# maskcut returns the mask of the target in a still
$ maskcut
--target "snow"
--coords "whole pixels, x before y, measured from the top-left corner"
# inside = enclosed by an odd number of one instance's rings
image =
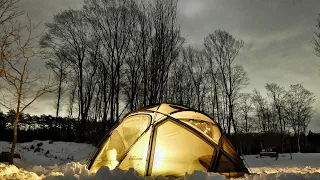
[[[17,144],[16,152],[20,154],[22,159],[15,159],[15,165],[11,165],[0,163],[0,180],[26,179],[43,180],[60,180],[69,179],[74,180],[78,179],[91,180],[98,180],[102,179],[115,180],[132,180],[155,179],[159,180],[174,179],[169,177],[141,177],[132,169],[125,171],[116,168],[110,172],[109,167],[103,167],[95,173],[90,173],[86,168],[86,161],[96,149],[94,146],[82,143],[66,142],[38,141],[32,141],[34,142],[22,143]],[[320,154],[316,153],[312,154],[294,153],[291,160],[289,154],[280,154],[278,160],[267,157],[261,158],[255,155],[244,156],[245,162],[249,165],[251,174],[237,179],[250,180],[269,180],[274,179],[281,180],[320,179]],[[200,171],[196,171],[191,174],[187,174],[178,180],[222,180],[227,178],[216,173],[208,173]],[[11,144],[7,142],[0,141],[0,152],[10,150]]]
[[[5,165],[0,163],[0,179],[9,180],[16,179],[53,180],[75,180],[79,179],[90,180],[136,180],[144,180],[155,179],[159,180],[172,179],[174,178],[156,177],[157,178],[143,177],[139,176],[133,169],[129,169],[128,171],[124,171],[117,168],[111,171],[110,171],[108,167],[103,167],[98,170],[97,173],[91,173],[87,170],[85,165],[78,162],[73,162],[58,166],[50,166],[46,168],[39,166],[35,166],[32,168],[22,169],[24,168],[18,168],[13,165]],[[200,171],[196,171],[192,174],[188,174],[183,178],[178,179],[191,180],[196,180],[200,179],[205,180],[224,180],[225,178],[224,176],[214,173],[208,173]]]
[[[301,167],[302,166],[310,166],[320,168],[320,162],[319,164],[320,157],[320,153],[293,153],[292,156],[292,160],[290,160],[290,154],[279,154],[279,157],[277,161],[275,158],[270,158],[266,157],[262,158],[256,158],[260,156],[252,155],[245,156],[245,160],[249,165],[251,167],[257,167],[257,168],[261,167],[265,167],[267,163],[271,164],[276,167],[296,167],[297,165]]]
[[[266,158],[261,158],[255,155],[251,155],[245,156],[245,162],[249,165],[250,169],[251,175],[247,175],[243,178],[238,179],[272,179],[285,180],[316,179],[320,179],[320,153],[292,153],[292,159],[290,159],[290,154],[279,154],[279,159],[264,157]]]
[[[30,165],[40,165],[44,166],[57,164],[59,165],[64,163],[73,161],[77,162],[78,161],[85,160],[89,157],[91,153],[95,152],[95,147],[91,145],[83,143],[65,142],[40,141],[34,140],[36,141],[25,143],[18,143],[15,151],[21,155],[23,163]],[[11,143],[0,141],[0,152],[6,151],[10,153]]]

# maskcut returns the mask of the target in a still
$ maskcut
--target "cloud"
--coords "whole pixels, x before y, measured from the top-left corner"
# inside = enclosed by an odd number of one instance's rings
[[[179,13],[182,14],[187,17],[191,18],[196,16],[200,14],[205,7],[205,5],[204,1],[191,1],[187,2],[183,1],[180,1],[179,6]]]
[[[275,44],[283,44],[290,40],[295,38],[303,34],[302,27],[299,25],[295,26],[291,26],[274,32],[266,33],[262,33],[256,32],[258,33],[243,36],[241,39],[245,41],[248,46],[251,47],[247,50],[253,51],[257,51],[264,50]]]

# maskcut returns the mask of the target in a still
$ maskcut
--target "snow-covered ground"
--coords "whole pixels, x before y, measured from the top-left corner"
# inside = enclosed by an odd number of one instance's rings
[[[290,154],[280,154],[278,159],[266,157],[262,158],[258,157],[260,156],[252,155],[244,156],[245,162],[249,165],[249,169],[252,174],[241,179],[270,179],[287,180],[314,179],[320,179],[320,153],[294,153],[291,160]]]
[[[96,180],[101,179],[115,180],[119,179],[124,180],[157,179],[161,180],[166,178],[160,177],[154,178],[138,176],[133,169],[126,171],[118,169],[111,171],[107,167],[102,168],[95,174],[91,174],[86,168],[85,164],[88,157],[97,149],[91,145],[79,143],[67,142],[37,141],[18,144],[16,150],[21,156],[22,160],[16,160],[14,165],[9,165],[0,163],[0,180],[15,179],[53,180],[56,179],[62,180],[63,179],[92,179]],[[281,180],[320,179],[320,154],[293,154],[292,161],[289,154],[281,154],[278,160],[274,158],[260,158],[254,155],[244,156],[245,161],[248,165],[252,174],[238,179],[250,179],[254,180],[265,179],[269,180],[276,179]],[[225,177],[215,173],[208,173],[196,171],[192,174],[186,174],[186,176],[179,179],[192,180],[216,180],[225,179]],[[0,142],[0,152],[10,150],[11,144],[7,142]]]
[[[94,152],[96,148],[91,145],[82,143],[66,142],[39,141],[35,141],[26,143],[18,143],[16,147],[15,151],[21,155],[22,161],[17,163],[24,163],[19,165],[23,166],[38,165],[44,166],[65,164],[65,163],[74,161],[76,162],[86,160],[90,155],[90,154]],[[4,151],[9,152],[12,144],[4,141],[0,141],[0,153]]]

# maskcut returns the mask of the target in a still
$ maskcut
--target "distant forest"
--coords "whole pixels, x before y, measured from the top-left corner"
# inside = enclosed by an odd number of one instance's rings
[[[250,80],[245,68],[237,62],[237,57],[245,42],[233,36],[224,30],[214,30],[204,38],[202,50],[191,46],[185,46],[186,40],[181,34],[180,27],[177,21],[177,0],[149,1],[121,0],[85,0],[83,8],[77,10],[69,9],[56,14],[51,22],[46,23],[47,30],[39,39],[40,57],[47,61],[46,66],[52,73],[54,82],[57,86],[55,102],[55,116],[44,115],[39,117],[20,113],[18,142],[40,139],[97,143],[113,125],[117,123],[125,113],[148,105],[166,102],[184,105],[205,112],[215,119],[229,137],[239,152],[248,154],[275,147],[281,152],[320,152],[319,142],[315,141],[320,135],[311,132],[306,136],[309,123],[314,113],[313,104],[315,100],[315,95],[300,84],[295,84],[285,87],[271,82],[266,84],[266,96],[262,95],[258,90],[248,93],[243,92]],[[1,132],[0,140],[12,140],[12,121],[16,111],[10,111],[6,114],[0,114]],[[60,117],[61,111],[67,111],[67,118]]]
[[[35,140],[46,140],[61,141],[85,143],[96,145],[98,145],[101,140],[111,128],[113,125],[109,124],[105,124],[102,122],[91,121],[86,123],[86,131],[82,131],[82,124],[76,119],[58,117],[54,117],[50,115],[32,116],[28,114],[21,114],[21,122],[19,123],[18,142],[29,142]],[[278,133],[273,133],[248,133],[232,134],[228,137],[240,154],[257,154],[264,149],[281,152],[280,146],[281,142],[281,135]],[[12,128],[15,112],[10,110],[7,114],[0,112],[0,141],[7,141],[12,142]],[[320,133],[314,133],[309,131],[307,135],[301,135],[301,152],[310,153],[320,153]],[[283,149],[283,153],[298,152],[297,145],[297,136],[287,134],[284,138]],[[82,137],[78,135],[82,133]]]

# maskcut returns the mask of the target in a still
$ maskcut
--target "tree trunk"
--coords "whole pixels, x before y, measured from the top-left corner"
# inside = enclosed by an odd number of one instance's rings
[[[116,74],[117,78],[116,93],[116,110],[115,115],[116,119],[115,119],[118,123],[119,119],[119,114],[120,116],[119,111],[119,102],[120,86],[120,65],[117,65],[116,72],[118,73]]]
[[[104,123],[105,122],[107,121],[107,104],[108,106],[107,99],[107,85],[106,87],[107,82],[107,78],[106,71],[104,71],[104,75],[103,75],[104,77],[102,82],[103,84],[102,88],[103,87],[102,93],[103,91],[103,118],[102,118]]]
[[[227,107],[229,107],[228,104],[227,96],[225,96],[225,110],[229,112],[226,113],[227,117],[227,135],[230,136],[231,130],[231,121],[230,114],[229,110],[231,110]]]
[[[11,165],[15,163],[13,162],[14,156],[14,151],[16,146],[17,140],[17,136],[18,122],[20,114],[19,112],[20,104],[21,103],[19,103],[16,114],[15,118],[14,127],[14,131],[13,135],[14,135],[13,143],[11,149],[10,157],[9,160],[9,164],[11,164]]]
[[[113,123],[114,123],[114,90],[115,86],[114,79],[115,78],[114,75],[113,64],[111,64],[111,88],[110,86],[111,90],[110,105],[110,122]]]
[[[219,105],[218,96],[217,92],[218,94],[217,89],[217,85],[215,79],[214,82],[215,83],[214,86],[214,95],[216,106],[217,114],[217,118],[220,125],[221,123],[219,111]]]
[[[83,105],[84,107],[83,96],[83,71],[82,62],[80,62],[79,65],[79,88],[80,98],[79,96],[80,102],[80,114],[79,112],[80,116],[80,120],[83,121],[85,120],[83,116],[84,110]]]
[[[298,145],[297,143],[298,148],[298,152],[300,153],[301,151],[300,147],[301,149],[300,144],[300,131],[298,134],[298,140],[297,141]]]
[[[289,140],[290,154],[290,160],[292,160],[292,154],[291,143],[291,139]],[[291,138],[290,136],[289,138]]]
[[[229,105],[229,109],[230,113],[229,111],[230,117],[229,115],[230,120],[232,123],[232,124],[234,131],[235,135],[237,135],[237,129],[234,118],[233,117],[233,104],[232,106],[231,101]]]
[[[61,68],[60,71],[59,82],[58,93],[57,104],[56,113],[56,117],[60,116],[59,115],[60,103],[62,91],[62,79],[63,71]]]
[[[248,115],[246,113],[245,118],[245,132],[248,133],[248,116],[247,118]]]
[[[12,130],[14,130],[13,134],[14,138],[13,139],[13,143],[11,149],[11,151],[9,159],[9,164],[14,164],[13,160],[14,158],[14,152],[17,141],[17,136],[18,124],[20,113],[20,108],[22,93],[23,77],[23,75],[22,74],[20,81],[20,83],[18,95],[18,99],[15,118],[14,125],[14,129]]]
[[[143,70],[144,68],[143,73],[143,105],[144,107],[147,106],[147,81],[148,83],[147,76],[147,69],[146,65],[147,67],[146,63],[147,65],[145,58],[144,61],[144,65]]]

